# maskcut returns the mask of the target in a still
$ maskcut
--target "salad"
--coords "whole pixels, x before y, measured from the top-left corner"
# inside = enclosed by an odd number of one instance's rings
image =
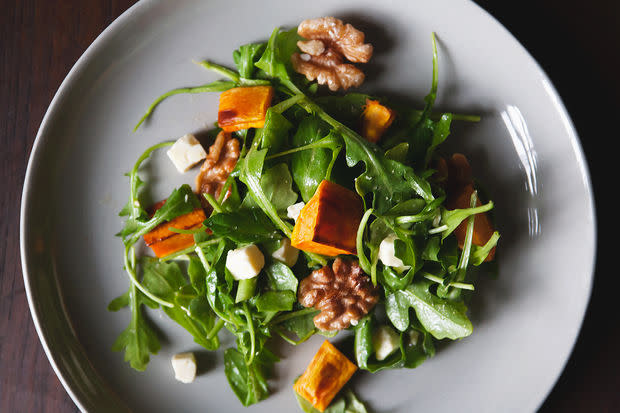
[[[438,53],[433,33],[432,84],[421,108],[413,108],[401,102],[361,93],[340,93],[364,83],[363,63],[369,62],[374,49],[362,32],[332,16],[306,20],[292,30],[275,29],[267,42],[244,44],[233,52],[235,70],[206,61],[197,63],[225,78],[205,85],[171,90],[154,101],[136,127],[144,123],[161,101],[176,94],[220,92],[217,125],[211,132],[207,150],[191,133],[173,142],[157,143],[145,150],[129,173],[129,201],[119,214],[125,219],[119,235],[124,246],[124,268],[130,280],[128,291],[108,304],[111,311],[129,308],[131,320],[113,346],[135,370],[143,370],[160,348],[159,336],[144,316],[144,307],[160,309],[192,335],[195,342],[211,352],[220,348],[220,334],[234,334],[235,345],[224,350],[224,371],[234,394],[245,407],[269,397],[269,374],[278,359],[270,344],[279,338],[296,347],[317,333],[328,338],[352,334],[353,341],[326,341],[293,386],[303,411],[365,412],[365,406],[345,384],[357,370],[376,371],[399,368],[415,368],[434,355],[436,340],[456,340],[472,335],[473,327],[467,315],[467,305],[480,272],[495,272],[493,260],[498,239],[489,212],[494,206],[479,193],[467,159],[461,154],[439,156],[438,148],[448,138],[452,121],[478,122],[478,116],[433,112],[438,82]],[[140,174],[141,166],[159,149],[164,149],[181,173],[199,165],[193,189],[188,183],[172,190],[166,199],[150,207],[143,199],[147,183]],[[171,361],[180,380],[190,382],[195,374],[195,360],[191,354],[179,354]],[[140,254],[144,242],[153,254]]]

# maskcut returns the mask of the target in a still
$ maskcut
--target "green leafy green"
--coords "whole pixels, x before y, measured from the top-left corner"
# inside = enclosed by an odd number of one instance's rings
[[[355,329],[354,349],[357,363],[360,368],[371,372],[375,372],[386,369],[401,368],[414,368],[423,363],[426,359],[434,356],[435,351],[432,339],[430,335],[416,320],[412,320],[412,326],[405,331],[400,333],[399,342],[399,349],[390,355],[385,359],[380,361],[374,356],[375,350],[373,343],[373,335],[379,326],[372,316],[365,316],[358,324]]]
[[[271,77],[276,78],[288,88],[294,90],[298,90],[291,80],[289,73],[292,70],[290,57],[297,49],[297,41],[302,39],[297,33],[297,27],[287,31],[282,31],[277,27],[272,33],[264,52],[259,60],[255,65]]]
[[[277,229],[261,209],[251,208],[253,209],[241,210],[233,212],[225,212],[213,215],[205,220],[205,225],[217,236],[224,237],[241,244],[256,244],[267,240],[280,238]]]
[[[272,311],[288,311],[292,310],[293,306],[297,299],[296,295],[293,291],[287,290],[282,291],[267,291],[258,296],[255,303],[258,310],[263,312]]]
[[[478,266],[482,264],[486,259],[491,250],[496,247],[498,241],[500,237],[499,232],[495,231],[489,240],[485,244],[484,246],[480,246],[472,245],[472,250],[470,258],[470,261],[473,265]]]
[[[266,47],[266,43],[259,43],[257,44],[249,44],[243,45],[233,52],[233,58],[239,74],[242,78],[251,79],[255,70],[255,64],[259,55],[261,55]]]
[[[248,153],[242,162],[240,179],[245,183],[254,201],[258,206],[285,235],[290,238],[292,231],[291,225],[280,218],[277,211],[276,207],[272,204],[270,199],[264,191],[261,184],[264,161],[267,149],[257,150],[253,147]]]
[[[215,316],[204,297],[196,295],[195,290],[187,281],[179,265],[173,262],[168,263],[145,257],[140,261],[143,272],[143,283],[150,291],[158,296],[175,303],[175,307],[163,307],[163,311],[171,318],[193,335],[195,342],[209,350],[215,350],[220,346],[217,337],[207,339],[208,334],[215,324]]]
[[[272,107],[267,110],[264,127],[258,131],[262,148],[266,148],[271,155],[276,152],[287,142],[288,132],[293,126],[281,113],[274,111]]]
[[[466,309],[463,303],[453,302],[437,297],[429,291],[430,282],[423,280],[412,284],[404,290],[396,291],[386,296],[386,312],[394,327],[401,331],[405,331],[410,326],[409,308],[413,307],[422,326],[437,339],[449,338],[453,340],[465,337],[471,334],[473,330],[472,324],[466,315]]]
[[[228,348],[224,353],[224,371],[230,385],[236,395],[244,406],[248,406],[256,403],[266,398],[269,394],[267,379],[269,372],[277,358],[268,349],[264,348],[260,351],[254,362],[250,364],[247,363],[243,353],[238,350],[233,348]]]
[[[270,288],[279,291],[284,291],[289,290],[296,294],[297,291],[298,281],[293,272],[288,266],[280,262],[276,261],[264,268],[267,275]]]
[[[291,157],[291,167],[293,178],[300,191],[303,200],[306,202],[312,197],[321,181],[326,178],[335,161],[334,152],[337,156],[341,146],[334,135],[330,133],[330,126],[317,117],[308,116],[301,121],[291,141],[292,145],[298,148],[324,141],[329,145],[322,145],[293,153]]]
[[[112,347],[112,351],[124,351],[124,357],[125,361],[129,362],[132,368],[141,371],[145,370],[150,358],[150,354],[157,354],[160,348],[160,343],[157,335],[142,314],[142,304],[146,305],[152,308],[156,308],[157,304],[151,301],[145,296],[132,284],[127,293],[112,301],[108,308],[111,311],[116,311],[126,306],[130,306],[131,318],[128,326],[116,339]]]
[[[455,230],[464,220],[473,215],[489,211],[495,206],[491,200],[488,203],[477,207],[471,208],[448,210],[442,208],[441,214],[442,218],[441,223],[448,228],[442,232],[442,241]]]
[[[297,202],[298,194],[292,190],[292,178],[287,165],[284,163],[280,163],[264,172],[261,177],[261,187],[265,196],[270,203],[277,211],[282,212],[286,211],[287,207]],[[257,207],[257,203],[249,193],[244,200],[242,207]]]

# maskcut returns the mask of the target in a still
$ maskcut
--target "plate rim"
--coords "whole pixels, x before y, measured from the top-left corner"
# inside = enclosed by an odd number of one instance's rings
[[[40,156],[43,137],[48,131],[50,120],[59,109],[59,103],[63,100],[75,78],[86,68],[96,53],[101,49],[116,30],[140,11],[151,6],[157,0],[141,0],[131,6],[121,14],[95,38],[70,69],[50,102],[39,127],[29,155],[21,196],[20,213],[20,253],[22,273],[29,310],[39,339],[48,360],[65,390],[80,411],[87,412],[85,395],[74,390],[69,380],[59,367],[57,360],[58,355],[54,353],[43,330],[41,316],[35,305],[35,298],[31,286],[32,278],[29,273],[29,266],[26,251],[26,230],[28,218],[26,213],[29,208],[34,170],[34,162]],[[590,172],[580,139],[571,117],[561,97],[549,76],[529,51],[503,23],[473,0],[458,0],[473,6],[476,10],[497,25],[535,65],[536,69],[548,87],[548,94],[554,101],[556,109],[561,116],[569,138],[584,185],[587,194],[593,240],[587,291],[577,328],[570,344],[570,350],[560,369],[556,372],[553,381],[537,405],[536,410],[539,410],[552,392],[571,358],[580,335],[591,300],[596,266],[598,235],[596,208]]]

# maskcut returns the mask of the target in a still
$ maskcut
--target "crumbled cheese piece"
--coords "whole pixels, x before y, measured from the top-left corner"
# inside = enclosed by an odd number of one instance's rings
[[[301,211],[305,205],[305,203],[304,202],[300,202],[295,204],[294,204],[287,207],[287,216],[291,219],[297,221],[298,218]]]
[[[383,264],[387,266],[393,267],[400,271],[411,268],[409,266],[405,266],[402,260],[395,256],[395,248],[394,244],[397,237],[394,233],[381,241],[379,248],[379,253],[378,255]]]
[[[272,253],[272,257],[277,260],[282,262],[288,266],[291,267],[296,263],[299,255],[299,250],[291,246],[291,242],[289,238],[284,238],[281,243],[281,246],[277,250]]]
[[[375,352],[376,359],[379,361],[383,360],[399,348],[400,338],[398,334],[389,326],[381,325],[373,335],[373,345]]]
[[[191,351],[186,353],[180,353],[173,356],[171,360],[172,366],[174,370],[175,375],[175,379],[183,383],[191,383],[195,378],[197,369],[195,356]]]
[[[191,134],[186,134],[177,140],[170,148],[167,152],[167,154],[179,172],[183,173],[187,171],[199,162],[205,159],[207,155],[206,152],[198,140]]]
[[[260,250],[256,245],[252,244],[244,247],[229,251],[226,260],[226,267],[236,281],[237,280],[255,278],[264,266],[265,262],[264,256]]]

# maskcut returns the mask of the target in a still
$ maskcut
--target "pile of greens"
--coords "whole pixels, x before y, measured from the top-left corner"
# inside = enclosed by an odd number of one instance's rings
[[[290,57],[296,51],[297,31],[275,29],[267,43],[245,44],[233,53],[236,71],[206,61],[199,64],[228,78],[197,87],[176,89],[157,98],[137,125],[136,129],[164,98],[181,93],[220,92],[237,86],[270,85],[276,89],[275,104],[268,109],[264,128],[235,132],[241,143],[241,156],[218,199],[207,197],[213,211],[199,230],[170,230],[193,233],[196,245],[165,258],[137,257],[136,244],[142,236],[160,224],[198,208],[200,201],[187,184],[173,190],[164,206],[149,216],[142,201],[144,183],[139,176],[140,168],[153,152],[173,143],[160,143],[146,150],[130,172],[130,200],[120,214],[126,218],[120,236],[125,247],[124,266],[131,282],[127,292],[109,303],[111,312],[128,306],[132,320],[113,345],[114,351],[123,351],[132,368],[144,371],[151,356],[161,348],[157,335],[144,316],[143,307],[159,308],[194,336],[195,342],[210,351],[220,348],[218,333],[224,327],[236,337],[236,346],[224,350],[225,373],[235,394],[245,407],[269,396],[268,378],[277,357],[269,348],[270,340],[279,337],[296,346],[315,334],[335,335],[317,330],[311,319],[318,313],[297,303],[297,286],[312,270],[328,264],[328,257],[305,252],[293,268],[270,258],[285,237],[290,238],[293,224],[286,216],[286,208],[300,200],[309,201],[321,181],[327,179],[356,191],[364,199],[365,213],[358,230],[357,247],[359,264],[381,291],[380,305],[351,329],[354,334],[354,350],[357,366],[370,372],[399,367],[413,368],[434,355],[434,340],[464,338],[472,333],[472,325],[466,314],[466,301],[473,288],[472,279],[499,237],[498,233],[484,246],[471,245],[474,214],[491,210],[492,203],[461,210],[445,210],[445,191],[433,182],[431,164],[438,146],[448,137],[452,120],[478,120],[473,116],[432,113],[437,89],[437,51],[433,35],[433,81],[422,110],[379,99],[397,112],[397,118],[378,145],[368,142],[355,131],[367,99],[378,99],[364,94],[326,94],[291,70]],[[257,244],[268,260],[255,282],[235,282],[225,266],[227,251],[249,244]],[[390,325],[400,333],[400,349],[382,361],[376,359],[372,342],[373,332],[382,325]],[[395,255],[411,268],[401,273],[382,264],[378,257],[380,241],[395,233]],[[345,411],[345,404],[360,411],[366,410],[348,390],[332,406],[330,411]],[[461,251],[452,232],[463,220],[467,222],[467,238]]]

